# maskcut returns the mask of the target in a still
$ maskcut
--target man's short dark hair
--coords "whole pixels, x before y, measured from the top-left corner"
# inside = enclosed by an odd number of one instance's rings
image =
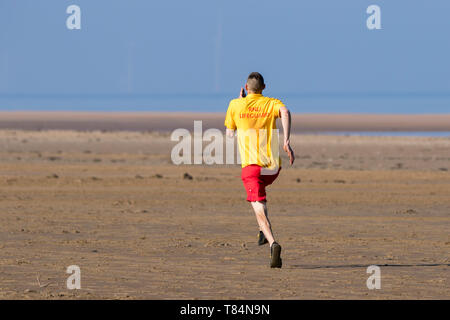
[[[255,92],[261,92],[264,88],[265,85],[263,76],[260,73],[256,72],[251,72],[247,80],[248,90]]]

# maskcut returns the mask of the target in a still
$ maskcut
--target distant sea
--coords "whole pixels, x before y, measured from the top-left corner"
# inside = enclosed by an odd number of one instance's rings
[[[157,111],[162,112],[166,111],[201,112],[226,112],[229,101],[237,96],[237,93],[205,94],[91,94],[36,94],[0,93],[0,111],[25,111]],[[301,113],[360,113],[383,114],[435,114],[450,113],[450,93],[335,93],[277,93],[265,92],[265,95],[281,99],[292,112]]]

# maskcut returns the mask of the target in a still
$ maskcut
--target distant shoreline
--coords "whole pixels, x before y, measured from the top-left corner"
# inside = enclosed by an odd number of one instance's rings
[[[115,131],[154,131],[165,132],[180,128],[193,129],[193,121],[202,120],[203,131],[210,128],[225,129],[223,124],[225,113],[213,112],[209,113],[193,112],[109,112],[41,111],[0,111],[0,129],[41,130],[67,130],[90,131],[94,130]],[[407,115],[401,114],[292,114],[293,133],[360,132],[450,132],[450,113],[448,114],[411,114]]]

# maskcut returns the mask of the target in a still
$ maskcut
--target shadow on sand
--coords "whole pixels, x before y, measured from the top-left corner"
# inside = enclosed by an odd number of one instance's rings
[[[371,265],[355,264],[349,264],[347,265],[291,265],[287,268],[309,269],[324,269],[345,268],[366,268]],[[450,264],[442,263],[435,263],[433,264],[371,264],[380,267],[427,267],[450,266]]]

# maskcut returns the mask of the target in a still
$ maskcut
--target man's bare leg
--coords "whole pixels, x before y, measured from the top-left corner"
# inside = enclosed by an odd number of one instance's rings
[[[269,222],[267,211],[267,207],[265,202],[260,202],[251,202],[253,208],[260,228],[264,234],[270,245],[271,252],[271,256],[270,267],[273,268],[281,268],[282,264],[282,260],[280,256],[281,252],[281,247],[278,243],[274,241],[273,233],[272,233],[270,221]]]
[[[270,222],[268,218],[268,214],[267,209],[266,202],[261,202],[257,201],[255,202],[251,202],[253,208],[255,213],[258,224],[260,229],[264,234],[269,243],[270,247],[274,241],[274,239],[272,231]]]

